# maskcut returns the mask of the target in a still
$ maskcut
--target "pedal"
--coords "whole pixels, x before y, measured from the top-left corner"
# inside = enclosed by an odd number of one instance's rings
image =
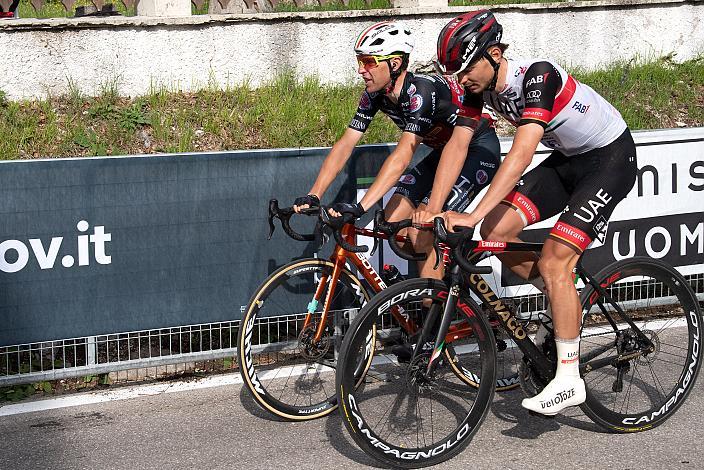
[[[555,419],[556,415],[547,415],[543,414],[530,410],[528,410],[529,415],[530,415],[534,417],[538,417],[543,419],[550,420]]]

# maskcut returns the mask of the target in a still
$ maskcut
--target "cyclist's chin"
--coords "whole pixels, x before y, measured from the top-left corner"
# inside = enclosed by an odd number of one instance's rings
[[[384,89],[384,85],[374,81],[365,81],[365,88],[366,92],[371,93],[377,92],[382,90]]]

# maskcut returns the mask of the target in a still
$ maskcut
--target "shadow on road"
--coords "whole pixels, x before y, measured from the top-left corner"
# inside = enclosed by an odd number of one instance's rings
[[[607,432],[588,419],[579,408],[571,408],[554,418],[543,418],[531,415],[520,404],[525,395],[519,388],[509,392],[497,393],[491,407],[491,411],[499,420],[515,425],[511,428],[501,431],[503,435],[520,439],[536,439],[545,433],[556,431],[563,425],[586,431],[603,433]]]
[[[356,445],[349,436],[341,420],[340,413],[336,410],[330,415],[322,419],[326,419],[325,431],[331,445],[338,453],[360,465],[376,468],[389,468],[372,459],[360,449]]]
[[[240,401],[244,410],[254,417],[274,422],[287,422],[287,421],[265,410],[257,404],[246,387],[242,386],[240,390]]]

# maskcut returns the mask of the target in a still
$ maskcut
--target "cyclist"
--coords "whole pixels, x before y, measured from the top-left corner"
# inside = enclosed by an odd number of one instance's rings
[[[392,221],[410,218],[414,210],[428,206],[437,213],[444,209],[463,211],[476,194],[489,183],[496,171],[500,160],[500,146],[490,116],[481,114],[481,107],[463,99],[463,90],[452,77],[415,74],[407,70],[410,54],[413,48],[413,35],[403,24],[387,21],[378,23],[364,30],[357,38],[354,48],[357,57],[359,74],[365,82],[365,89],[361,96],[357,112],[343,135],[333,146],[322,165],[316,180],[307,195],[296,199],[293,206],[296,211],[309,206],[318,206],[321,198],[336,176],[342,169],[378,111],[385,112],[403,132],[395,149],[386,159],[372,185],[359,203],[338,203],[333,206],[332,215],[338,216],[342,213],[349,213],[359,218],[396,185],[396,190],[386,207],[387,218]],[[438,162],[447,158],[448,152],[443,150],[455,126],[461,126],[472,136],[461,149],[455,149],[451,154],[461,154],[462,158],[448,164],[457,167],[457,175],[450,181],[442,181],[442,185],[433,188],[433,179]],[[428,253],[428,259],[418,265],[422,277],[441,277],[433,268],[432,234],[412,230],[410,235],[415,251]],[[434,150],[412,169],[404,174],[421,142]],[[464,159],[468,153],[472,158]]]
[[[557,352],[557,368],[555,377],[537,396],[523,400],[522,407],[547,415],[554,415],[568,406],[578,405],[585,400],[585,386],[579,372],[580,302],[572,280],[572,272],[580,255],[595,238],[604,241],[609,218],[618,202],[625,198],[635,182],[637,169],[635,145],[626,124],[617,110],[588,86],[577,81],[553,61],[544,59],[508,59],[503,56],[507,45],[501,43],[503,29],[489,10],[481,10],[460,15],[445,26],[438,37],[438,68],[444,73],[455,74],[467,93],[479,95],[498,113],[517,127],[512,146],[485,195],[470,214],[445,213],[447,225],[475,227],[482,219],[481,236],[486,239],[519,242],[518,235],[526,226],[562,213],[550,233],[540,256],[506,254],[501,260],[518,274],[546,292],[551,306]],[[554,151],[548,158],[523,176],[540,142]],[[456,127],[446,147],[458,148],[471,137],[462,127]],[[442,162],[437,173],[449,171]]]

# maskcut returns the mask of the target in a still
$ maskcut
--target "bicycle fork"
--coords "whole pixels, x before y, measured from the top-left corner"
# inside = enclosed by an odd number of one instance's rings
[[[452,321],[455,316],[455,310],[459,296],[461,279],[459,266],[454,266],[450,274],[451,284],[440,319],[440,324],[435,337],[434,346],[433,351],[427,364],[425,373],[427,377],[430,377],[437,364],[446,346],[445,341],[447,335]],[[417,343],[413,353],[412,361],[430,338],[432,334],[432,327],[438,322],[439,306],[434,303],[431,307],[428,317],[425,323],[427,328],[423,328],[422,333]]]

